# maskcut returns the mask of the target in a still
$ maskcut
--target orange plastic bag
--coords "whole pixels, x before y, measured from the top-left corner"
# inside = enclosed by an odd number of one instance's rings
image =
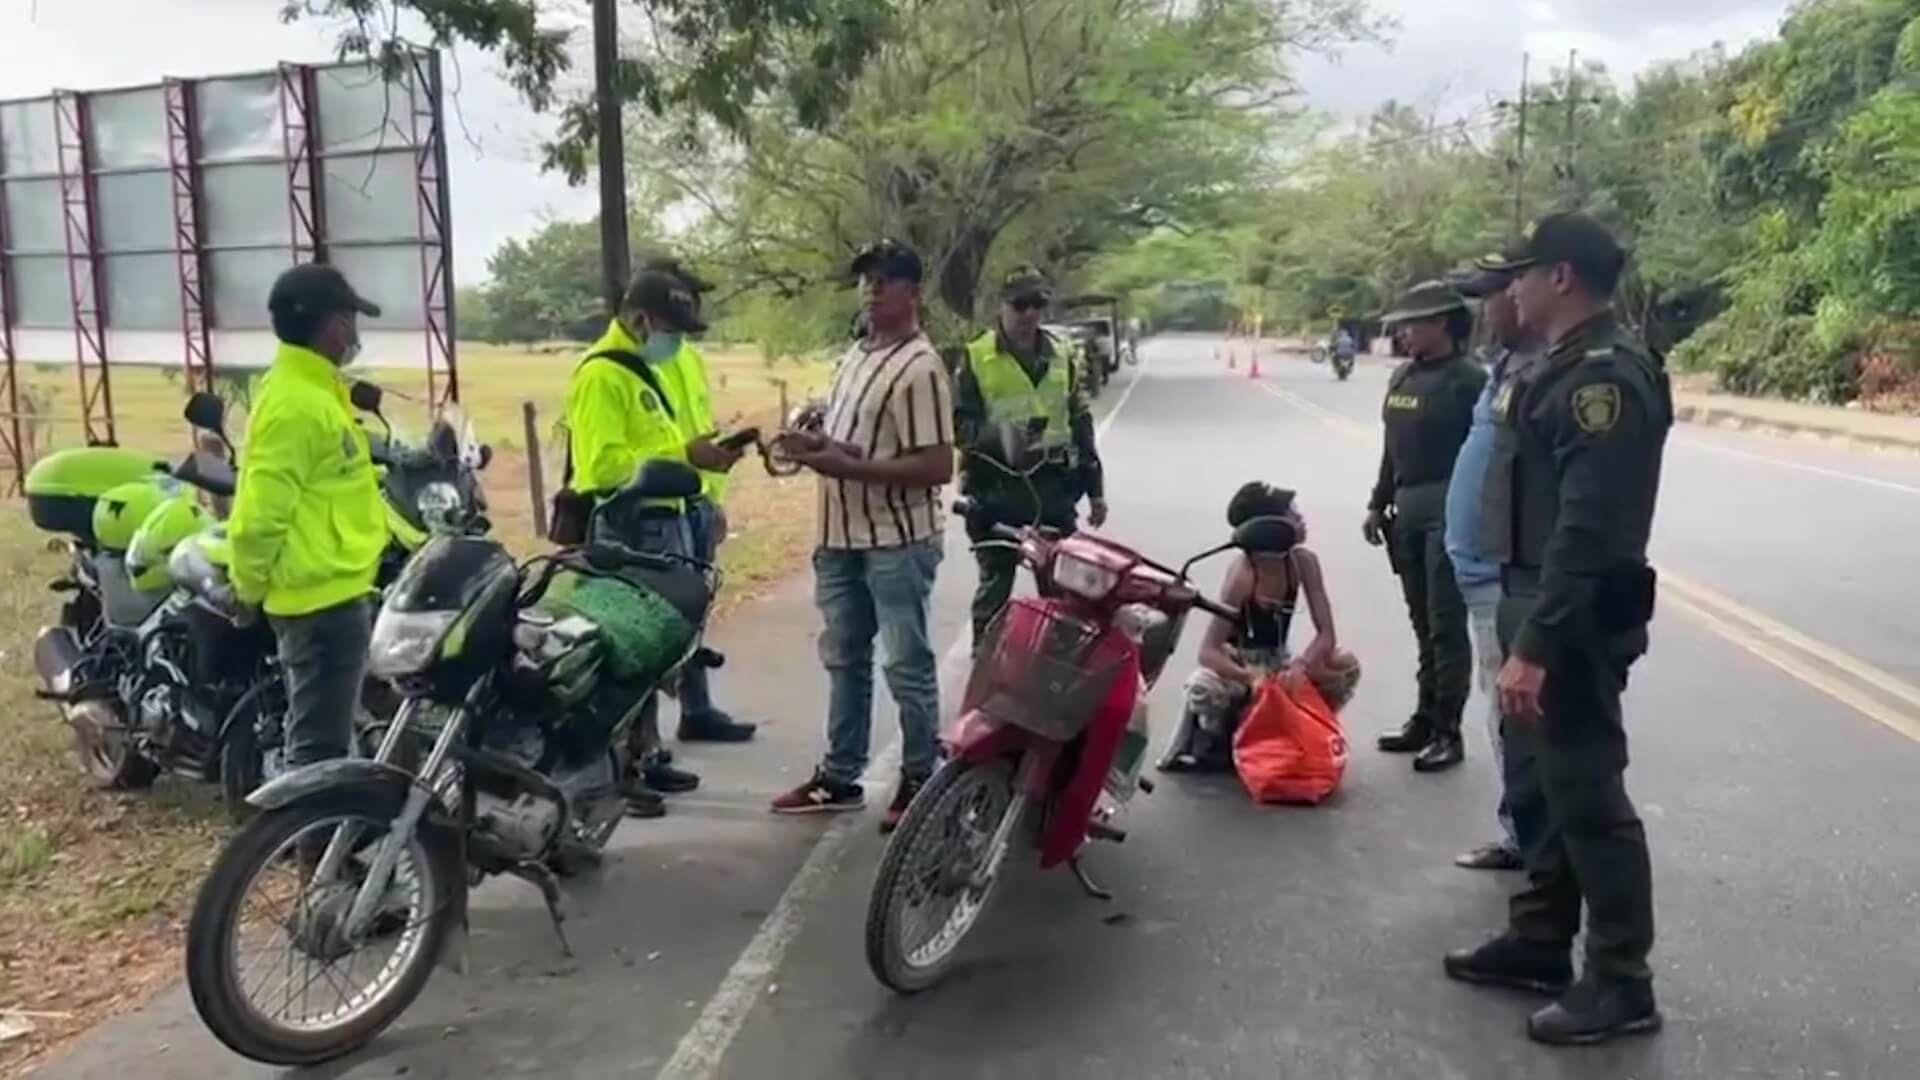
[[[1232,757],[1244,786],[1256,802],[1316,805],[1336,792],[1348,761],[1348,746],[1335,713],[1309,679],[1283,673],[1262,681],[1235,734]]]

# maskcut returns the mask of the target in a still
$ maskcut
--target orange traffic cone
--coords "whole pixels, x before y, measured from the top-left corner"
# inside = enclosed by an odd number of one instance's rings
[[[1247,376],[1251,379],[1260,379],[1261,375],[1258,355],[1256,351],[1251,358]]]

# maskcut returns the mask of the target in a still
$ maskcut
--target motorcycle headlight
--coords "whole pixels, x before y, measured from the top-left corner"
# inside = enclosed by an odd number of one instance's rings
[[[418,673],[432,660],[450,628],[459,615],[459,611],[400,612],[383,608],[376,621],[369,650],[369,669],[375,676],[389,679]]]
[[[1052,560],[1051,573],[1052,582],[1060,588],[1092,600],[1103,600],[1119,585],[1120,575],[1117,571],[1061,552]]]
[[[462,508],[462,500],[458,490],[451,484],[441,480],[424,485],[417,499],[417,505],[421,520],[430,531],[451,531]]]

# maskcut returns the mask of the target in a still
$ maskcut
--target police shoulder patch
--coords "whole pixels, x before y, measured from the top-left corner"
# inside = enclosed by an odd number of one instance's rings
[[[1612,429],[1618,420],[1621,410],[1620,388],[1611,383],[1591,383],[1575,389],[1571,398],[1571,406],[1575,422],[1582,431],[1591,434],[1602,434]]]

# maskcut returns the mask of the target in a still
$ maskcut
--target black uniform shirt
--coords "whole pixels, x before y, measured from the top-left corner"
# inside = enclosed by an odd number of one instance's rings
[[[1513,652],[1529,662],[1546,665],[1562,645],[1595,627],[1591,620],[1602,591],[1620,580],[1612,575],[1643,568],[1657,494],[1664,443],[1673,418],[1669,386],[1662,364],[1617,324],[1610,310],[1572,330],[1520,380],[1504,403],[1517,440],[1513,481],[1513,565],[1540,572],[1540,597],[1516,637]]]
[[[1470,361],[1457,355],[1439,359],[1409,361],[1393,373],[1383,407],[1384,443],[1378,478],[1369,503],[1369,510],[1379,511],[1394,503],[1396,489],[1448,482],[1459,450],[1471,427],[1473,408],[1486,382],[1486,372]]]

